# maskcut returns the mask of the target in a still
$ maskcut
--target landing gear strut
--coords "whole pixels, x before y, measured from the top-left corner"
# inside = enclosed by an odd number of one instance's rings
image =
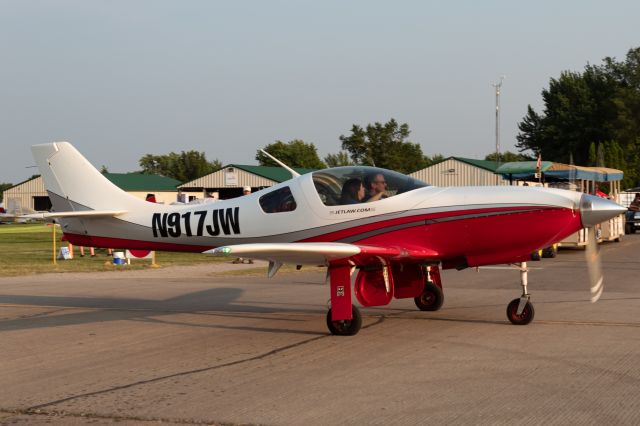
[[[337,261],[330,264],[329,269],[330,286],[331,290],[330,308],[327,313],[326,320],[327,326],[331,334],[342,336],[352,336],[358,333],[362,324],[362,317],[358,308],[353,305],[351,301],[351,272],[352,268],[349,263]]]
[[[521,284],[523,291],[521,297],[513,300],[509,304],[506,311],[507,317],[512,324],[517,325],[524,325],[528,324],[533,320],[535,313],[533,305],[530,301],[530,295],[528,292],[528,272],[526,262],[522,262],[520,265],[520,270]]]

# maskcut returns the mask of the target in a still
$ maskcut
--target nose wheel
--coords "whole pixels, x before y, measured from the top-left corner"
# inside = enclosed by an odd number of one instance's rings
[[[512,324],[517,325],[524,325],[528,324],[533,320],[535,313],[533,305],[528,299],[527,296],[524,301],[522,297],[512,300],[507,307],[506,313],[509,320]],[[522,308],[519,307],[522,302],[523,304]]]

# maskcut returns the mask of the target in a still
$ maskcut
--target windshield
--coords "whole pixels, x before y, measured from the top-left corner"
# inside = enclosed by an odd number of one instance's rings
[[[353,204],[376,201],[429,185],[421,181],[391,170],[364,166],[347,166],[318,171],[313,173],[313,182],[320,198],[324,204],[328,206]]]

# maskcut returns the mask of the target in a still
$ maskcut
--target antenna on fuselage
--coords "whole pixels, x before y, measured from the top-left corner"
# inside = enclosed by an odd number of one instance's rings
[[[300,174],[279,160],[261,148],[260,151],[281,166],[287,170],[292,174],[292,177],[296,177],[300,176]]]

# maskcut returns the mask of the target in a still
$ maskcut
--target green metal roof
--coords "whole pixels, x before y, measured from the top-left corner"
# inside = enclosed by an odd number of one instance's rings
[[[508,162],[501,165],[495,172],[498,174],[512,174],[529,173],[533,173],[537,171],[537,161],[528,161]],[[547,161],[541,161],[541,171],[545,172],[553,166],[553,162]]]
[[[223,169],[227,167],[234,167],[245,171],[279,183],[291,179],[292,177],[291,173],[282,167],[245,165],[231,164],[230,165],[224,166]],[[316,169],[296,168],[292,168],[301,175],[314,171]]]
[[[176,191],[181,182],[175,179],[157,175],[151,175],[136,173],[104,173],[104,176],[117,186],[126,191]]]
[[[599,182],[621,181],[623,177],[623,171],[615,169],[600,167],[590,167],[571,165],[561,163],[546,161],[541,161],[541,170],[546,180],[571,180],[575,179]],[[523,162],[509,162],[498,168],[495,174],[500,174],[506,179],[510,178],[517,179],[532,179],[537,171],[537,165],[536,161],[527,161]]]

